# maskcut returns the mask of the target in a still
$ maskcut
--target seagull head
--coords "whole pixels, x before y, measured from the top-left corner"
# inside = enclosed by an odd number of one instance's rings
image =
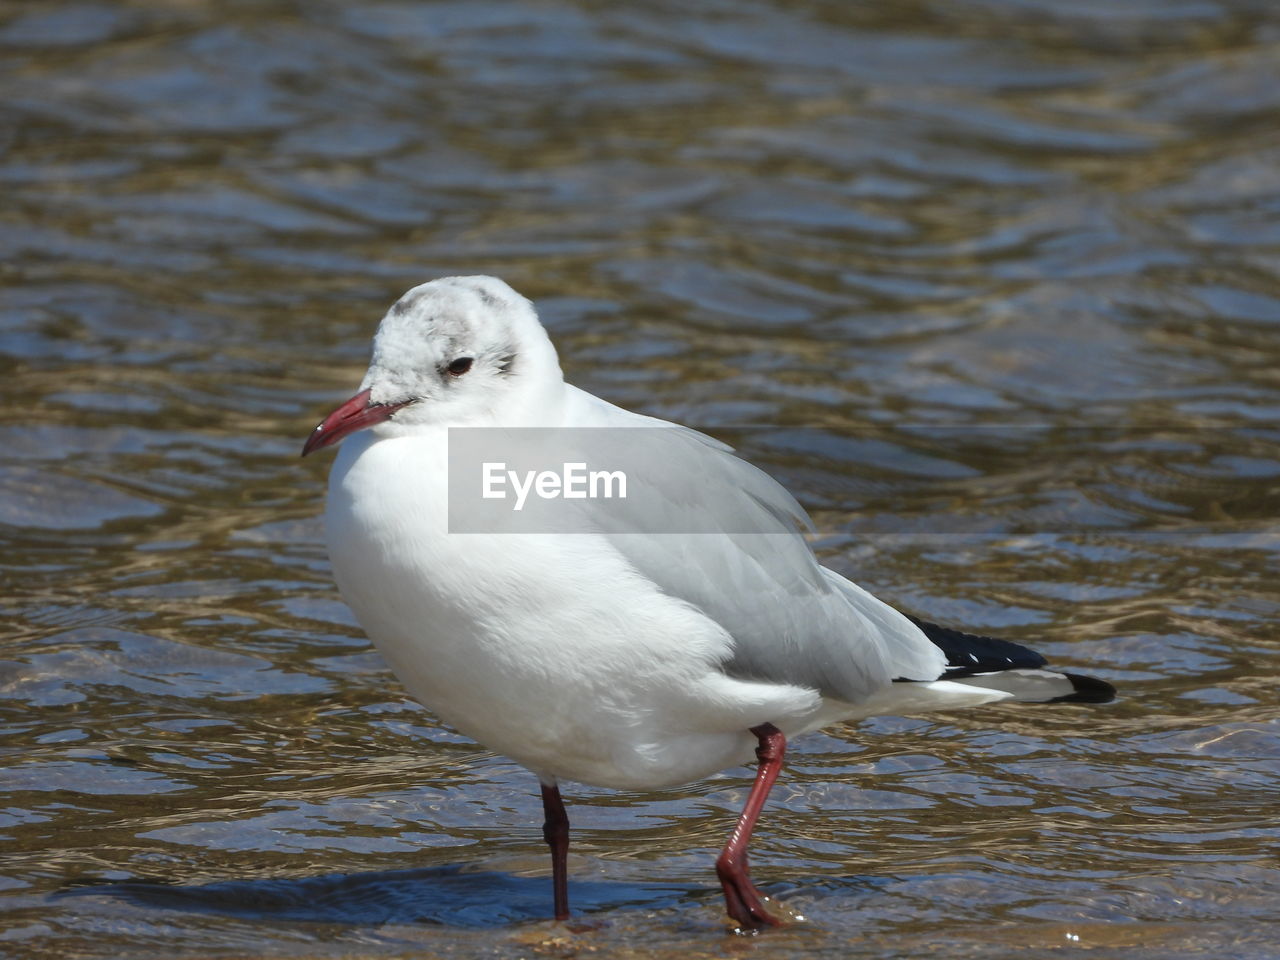
[[[530,412],[545,408],[564,384],[556,353],[530,302],[500,279],[484,276],[440,278],[410,289],[385,313],[374,339],[372,358],[359,392],[331,413],[312,433],[302,451],[303,456],[367,427],[382,433],[406,433],[421,425],[516,425],[529,419]]]

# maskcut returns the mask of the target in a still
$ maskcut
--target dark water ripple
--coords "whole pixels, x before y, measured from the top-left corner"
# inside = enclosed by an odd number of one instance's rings
[[[104,3],[39,0],[0,10],[0,583],[0,835],[0,955],[16,957],[706,955],[759,947],[790,956],[946,956],[1271,957],[1277,937],[1280,716],[1275,689],[1280,307],[1280,18],[1258,0],[655,3],[523,2]],[[826,561],[913,612],[1026,641],[1124,688],[1116,705],[880,719],[803,739],[757,840],[757,874],[804,922],[751,944],[726,942],[709,864],[745,792],[746,770],[657,795],[574,790],[573,894],[588,923],[571,931],[542,922],[550,901],[531,778],[447,730],[406,700],[335,595],[317,522],[326,464],[295,458],[306,431],[358,378],[377,316],[409,284],[452,272],[495,272],[538,300],[572,380],[618,403],[713,430],[787,482],[814,513]]]

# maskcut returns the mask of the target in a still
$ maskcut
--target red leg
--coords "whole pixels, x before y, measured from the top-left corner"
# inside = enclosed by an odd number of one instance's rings
[[[567,855],[569,843],[569,821],[557,786],[542,784],[541,789],[545,818],[543,829],[544,837],[551,850],[552,860],[555,920],[560,921],[569,919],[567,883]]]
[[[780,921],[764,908],[761,895],[751,882],[748,872],[747,849],[755,825],[767,799],[769,792],[781,770],[785,749],[785,737],[776,727],[767,723],[750,729],[760,742],[755,752],[759,761],[755,779],[742,813],[725,847],[716,862],[716,869],[724,891],[727,913],[744,928],[751,929],[780,925]]]

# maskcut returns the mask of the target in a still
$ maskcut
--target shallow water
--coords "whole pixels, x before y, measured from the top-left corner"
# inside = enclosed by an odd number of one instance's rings
[[[1280,23],[1271,3],[1192,0],[698,4],[510,3],[39,2],[0,11],[5,111],[0,116],[0,522],[2,586],[0,955],[20,957],[773,956],[945,956],[1272,957],[1280,934],[1277,552],[1280,272]],[[884,718],[799,740],[753,848],[757,879],[806,922],[753,939],[730,937],[710,864],[749,782],[749,769],[652,796],[571,788],[573,928],[544,922],[551,903],[535,785],[528,775],[441,727],[402,695],[333,590],[318,524],[327,458],[296,459],[309,428],[359,381],[375,321],[401,290],[430,276],[494,272],[537,300],[571,380],[620,404],[709,429],[785,480],[814,514],[826,561],[921,616],[1034,644],[1057,661],[1113,680],[1124,699],[1108,707],[1004,707],[921,719]]]

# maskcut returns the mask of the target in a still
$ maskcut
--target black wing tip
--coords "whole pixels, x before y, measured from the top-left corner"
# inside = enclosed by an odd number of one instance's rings
[[[1072,694],[1054,698],[1051,702],[1106,703],[1115,700],[1117,693],[1113,685],[1097,678],[1071,673],[1062,673],[1064,677],[1070,681],[1074,689]]]
[[[1042,655],[1035,651],[1010,641],[973,634],[940,625],[909,615],[909,619],[936,645],[948,656],[948,668],[939,679],[954,679],[977,674],[998,672],[1016,669],[1053,669]],[[1110,683],[1096,678],[1056,670],[1072,684],[1073,693],[1052,699],[1048,702],[1106,703],[1116,699],[1116,690]]]
[[[1011,641],[975,634],[944,626],[907,614],[909,620],[923,632],[927,638],[946,654],[949,668],[942,674],[941,680],[1018,668],[1035,669],[1047,666],[1047,660],[1036,651]]]

